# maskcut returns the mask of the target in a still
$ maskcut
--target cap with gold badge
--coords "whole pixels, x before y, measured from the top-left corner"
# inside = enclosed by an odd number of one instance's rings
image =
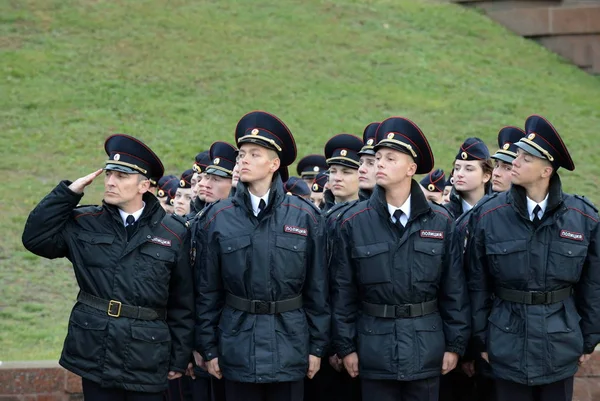
[[[195,158],[195,161],[192,167],[193,170],[198,173],[203,173],[206,169],[211,160],[209,153],[209,151],[205,151],[198,153]]]
[[[541,158],[547,159],[555,169],[562,167],[570,171],[574,170],[575,166],[566,146],[559,135],[557,131],[548,120],[541,116],[537,115],[532,115],[526,119],[525,128],[526,135],[522,138],[515,145],[531,155]]]
[[[444,188],[446,184],[445,175],[444,171],[440,169],[435,169],[437,170],[432,171],[420,181],[420,184],[426,189],[431,192],[443,192]]]
[[[128,135],[122,134],[116,134],[107,138],[104,146],[106,153],[109,157],[105,164],[104,170],[108,170],[117,171],[129,174],[141,174],[149,179],[155,185],[164,173],[164,168],[162,163],[156,154],[146,145],[140,140]]]
[[[298,163],[297,166],[297,173],[304,179],[314,179],[319,172],[327,170],[328,166],[327,165],[326,159],[323,155],[314,154],[303,157]]]
[[[517,127],[511,126],[506,126],[501,129],[498,134],[498,144],[499,148],[491,158],[502,161],[510,165],[517,155],[517,147],[515,144],[526,134],[523,130]]]
[[[210,162],[205,171],[206,173],[223,177],[230,178],[232,177],[238,151],[234,146],[226,142],[218,141],[211,145],[209,152],[210,154]]]
[[[170,182],[179,183],[179,179],[177,176],[173,175],[162,176],[158,181],[157,186],[157,191],[156,196],[159,198],[163,198],[167,196],[167,192],[168,186]]]
[[[316,177],[312,184],[311,189],[312,192],[320,193],[324,192],[325,186],[327,184],[328,180],[328,176],[326,172],[320,172]]]
[[[360,156],[358,154],[361,150],[363,146],[362,140],[356,136],[344,133],[333,136],[326,144],[324,150],[325,155],[328,166],[335,165],[340,165],[354,169],[358,169],[359,167]]]
[[[476,137],[469,137],[464,141],[459,150],[456,156],[455,160],[462,160],[466,161],[481,160],[485,160],[490,158],[490,154],[488,148],[482,140]]]
[[[310,189],[306,183],[302,178],[291,176],[284,184],[284,188],[285,192],[289,195],[306,196],[310,195],[311,193]]]
[[[383,121],[378,128],[376,138],[376,144],[374,150],[377,151],[383,147],[390,148],[409,155],[412,157],[417,166],[416,174],[424,174],[429,172],[433,169],[434,163],[434,157],[429,144],[425,136],[420,129],[414,122],[402,117],[392,117]]]
[[[358,154],[359,156],[368,155],[375,156],[374,146],[375,146],[377,127],[378,128],[380,124],[379,122],[373,122],[366,126],[363,133],[363,146],[361,150]]]
[[[195,172],[193,169],[188,169],[183,172],[180,178],[179,184],[179,188],[191,188],[191,181],[192,177]]]

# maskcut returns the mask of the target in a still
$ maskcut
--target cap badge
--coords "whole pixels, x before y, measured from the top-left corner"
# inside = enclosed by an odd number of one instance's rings
[[[196,164],[195,163],[192,167],[192,170],[195,172],[200,172],[201,170],[201,168]]]
[[[393,134],[395,133],[390,133],[387,135],[387,139],[393,139],[395,135]]]
[[[319,185],[316,183],[314,183],[312,187],[313,191],[317,191],[319,189]]]
[[[120,154],[116,153],[113,157],[113,160],[118,161],[120,160]]]
[[[219,159],[218,157],[214,159],[213,163],[216,165],[218,165],[220,162],[220,157]]]
[[[314,166],[313,169],[314,172],[319,172],[320,170],[320,168],[318,166]]]
[[[468,154],[467,153],[463,151],[461,154],[461,158],[464,160],[466,160],[468,158]]]
[[[530,140],[533,140],[535,138],[536,134],[534,133],[530,133],[527,138]]]
[[[257,128],[254,128],[251,132],[252,135],[258,135],[259,131]]]
[[[182,179],[179,184],[180,184],[180,187],[185,187],[186,182]]]
[[[367,141],[367,145],[370,146],[372,145],[374,141],[372,140],[374,139],[368,139]]]
[[[172,207],[174,204],[174,199],[170,199],[169,202]]]
[[[160,189],[158,191],[158,197],[164,197],[165,195],[164,190]]]
[[[427,188],[428,188],[429,191],[432,192],[436,189],[435,188],[434,184],[430,183]]]
[[[340,155],[342,156],[346,156],[347,154],[347,150],[343,149],[342,151],[341,149]]]
[[[510,143],[506,143],[503,145],[503,149],[505,150],[508,150],[510,146]]]
[[[453,186],[454,182],[454,178],[452,176],[450,179],[450,182]]]

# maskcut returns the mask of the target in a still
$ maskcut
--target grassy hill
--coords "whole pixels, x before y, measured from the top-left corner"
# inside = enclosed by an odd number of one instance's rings
[[[77,289],[67,262],[38,259],[24,250],[19,239],[27,214],[60,179],[75,179],[103,165],[103,138],[114,132],[126,132],[142,138],[162,157],[168,172],[179,173],[190,166],[195,155],[216,140],[232,140],[236,122],[247,110],[264,109],[281,116],[295,134],[300,154],[320,153],[327,138],[339,132],[361,133],[366,124],[393,115],[407,116],[419,124],[430,139],[437,161],[436,166],[448,169],[461,141],[468,136],[481,136],[494,148],[497,131],[505,124],[523,125],[526,116],[536,112],[548,117],[563,136],[578,166],[575,172],[562,175],[567,191],[584,193],[600,204],[598,138],[600,123],[600,78],[589,76],[535,44],[515,36],[475,11],[452,5],[413,0],[312,0],[254,1],[147,0],[127,1],[89,0],[28,0],[0,2],[0,166],[2,177],[0,225],[3,229],[0,257],[0,360],[58,358],[69,314]],[[85,203],[99,203],[102,186],[101,179],[86,193]]]

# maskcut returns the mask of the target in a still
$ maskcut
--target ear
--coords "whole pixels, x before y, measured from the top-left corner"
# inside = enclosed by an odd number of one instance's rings
[[[492,174],[487,172],[483,174],[483,183],[485,184],[489,182],[492,176]]]
[[[272,159],[271,163],[270,172],[273,173],[278,170],[281,164],[279,157]]]
[[[407,176],[410,177],[414,176],[416,173],[417,168],[417,164],[413,162],[409,164],[407,171]]]
[[[149,191],[150,187],[150,181],[148,180],[143,180],[145,181],[141,181],[138,185],[138,192],[139,194],[143,194]]]
[[[542,171],[541,177],[543,178],[547,178],[551,177],[554,171],[553,167],[549,166],[545,166]]]

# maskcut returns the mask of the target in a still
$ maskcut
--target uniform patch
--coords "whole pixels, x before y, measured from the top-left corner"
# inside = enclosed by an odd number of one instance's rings
[[[151,237],[148,241],[153,243],[167,247],[171,247],[171,240],[166,239],[158,237]]]
[[[444,233],[443,231],[425,230],[420,230],[420,237],[423,238],[439,239],[442,240],[444,239]]]
[[[309,235],[308,234],[308,229],[299,227],[286,225],[284,227],[284,232],[294,234],[305,236]]]
[[[561,230],[560,235],[560,237],[577,241],[583,241],[585,236],[581,233],[573,232],[565,230]]]

